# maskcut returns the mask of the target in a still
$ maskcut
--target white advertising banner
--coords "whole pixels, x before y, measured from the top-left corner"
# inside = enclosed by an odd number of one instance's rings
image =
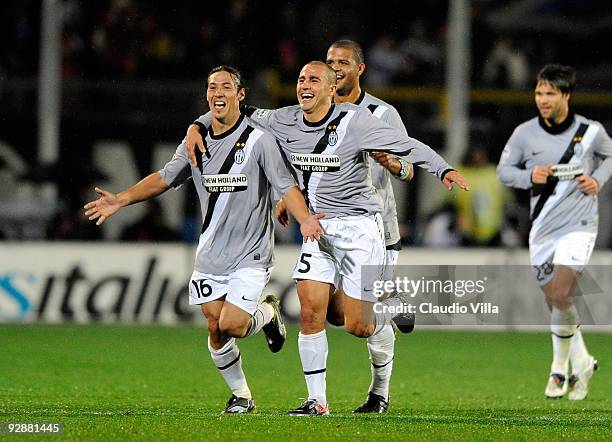
[[[193,269],[195,246],[178,244],[36,242],[30,243],[0,242],[0,322],[90,322],[153,323],[171,324],[185,322],[202,323],[200,308],[188,304],[187,286]],[[524,279],[531,282],[529,290],[508,286],[508,296],[512,296],[514,305],[531,309],[535,302],[543,308],[543,299],[530,271],[527,250],[477,249],[429,249],[407,248],[400,252],[398,266],[448,265],[477,266],[525,266]],[[299,253],[299,245],[275,247],[276,263],[266,293],[273,293],[281,298],[283,312],[289,321],[297,322],[299,315],[299,305],[291,275]],[[612,252],[599,252],[594,254],[591,263],[598,280],[612,274]],[[597,306],[598,313],[612,318],[612,309],[607,295]]]
[[[70,321],[82,323],[93,322],[156,323],[201,322],[200,307],[188,305],[187,285],[193,269],[195,246],[176,244],[171,245],[126,243],[107,244],[99,243],[64,243],[48,242],[26,243],[0,242],[0,322],[59,322]],[[294,287],[291,278],[292,264],[299,250],[292,247],[287,250],[279,251],[278,264],[268,289],[287,298],[291,318],[298,310],[297,298],[291,303],[286,293]]]

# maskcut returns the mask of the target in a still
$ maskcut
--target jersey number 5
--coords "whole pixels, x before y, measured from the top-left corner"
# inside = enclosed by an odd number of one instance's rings
[[[298,268],[298,272],[301,273],[307,273],[310,271],[311,267],[310,263],[305,259],[308,258],[312,257],[312,254],[306,253],[302,253],[299,262],[302,264],[304,264],[304,268]]]

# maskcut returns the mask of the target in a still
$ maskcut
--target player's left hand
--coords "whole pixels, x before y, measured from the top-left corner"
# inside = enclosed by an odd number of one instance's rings
[[[324,233],[323,229],[319,222],[319,220],[325,217],[325,213],[319,213],[315,214],[312,214],[309,216],[301,223],[300,228],[301,233],[303,236],[305,244],[309,239],[313,241],[318,241]]]
[[[443,179],[443,183],[449,191],[453,189],[453,182],[462,189],[469,192],[470,188],[468,181],[458,172],[453,170],[448,172],[447,172]]]
[[[576,178],[580,183],[577,186],[578,189],[582,191],[585,195],[590,196],[596,195],[599,190],[599,185],[596,179],[590,176],[581,175]]]
[[[370,152],[370,156],[377,162],[387,169],[394,175],[398,175],[401,169],[401,165],[398,159],[394,156],[384,152]]]

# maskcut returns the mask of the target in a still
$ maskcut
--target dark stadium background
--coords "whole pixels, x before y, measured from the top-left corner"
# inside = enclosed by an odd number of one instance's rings
[[[151,2],[132,0],[84,2],[74,0],[61,2],[64,21],[61,36],[61,124],[58,162],[40,164],[38,160],[37,85],[41,31],[39,1],[5,1],[0,7],[0,138],[25,161],[27,171],[14,172],[4,160],[2,167],[22,184],[52,181],[58,186],[61,203],[42,225],[22,230],[5,225],[21,221],[7,214],[0,218],[0,235],[8,239],[103,239],[91,226],[73,225],[86,190],[104,176],[92,159],[92,147],[98,140],[121,140],[127,144],[139,177],[151,172],[153,145],[160,142],[176,144],[182,139],[187,124],[207,108],[201,97],[206,73],[222,62],[240,67],[248,85],[248,101],[264,108],[295,103],[293,85],[302,63],[323,57],[331,41],[348,36],[362,44],[366,57],[365,86],[399,108],[409,132],[445,154],[445,54],[448,2],[439,0],[389,1],[284,2],[232,0],[212,7],[208,2]],[[610,3],[592,0],[578,2],[565,0],[524,2],[478,0],[470,2],[471,27],[469,73],[471,94],[468,146],[483,144],[494,164],[514,126],[535,114],[531,93],[535,74],[546,62],[571,63],[580,74],[575,109],[601,121],[610,130],[611,55],[606,37],[610,30]],[[421,245],[428,217],[436,207],[423,203],[421,180],[398,192],[405,243]],[[526,72],[517,82],[501,63],[490,75],[484,74],[495,44],[502,37],[524,60]],[[194,215],[198,212],[192,196],[179,196],[184,217],[172,226],[186,242],[195,240]],[[519,208],[509,210],[519,218],[514,223],[524,242],[527,227],[524,195],[518,193]],[[380,54],[392,56],[394,67],[376,66]],[[604,228],[598,246],[610,247],[612,239]],[[608,192],[604,194],[604,221],[609,219]],[[372,78],[377,70],[385,73],[386,79]],[[11,199],[8,185],[2,200]],[[523,11],[515,9],[525,3],[530,6]]]
[[[296,344],[299,307],[290,273],[301,241],[294,230],[277,229],[277,262],[268,291],[278,294],[289,325],[287,345],[279,355],[269,355],[261,335],[239,342],[247,375],[261,414],[230,419],[218,415],[229,395],[206,350],[206,332],[198,309],[188,305],[186,290],[201,222],[196,194],[190,187],[124,210],[99,228],[84,219],[82,205],[95,197],[94,184],[116,192],[164,164],[184,136],[187,125],[207,109],[202,98],[207,71],[220,64],[235,64],[245,75],[248,102],[264,108],[294,104],[294,82],[303,63],[323,58],[330,42],[343,37],[360,42],[366,57],[365,89],[397,106],[409,133],[447,156],[459,155],[456,165],[471,168],[470,153],[485,150],[489,160],[474,172],[493,169],[514,126],[534,116],[533,79],[544,63],[572,64],[578,71],[578,87],[572,99],[574,111],[600,121],[612,134],[612,54],[608,40],[612,30],[612,8],[607,0],[538,0],[282,1],[8,0],[0,3],[0,439],[6,422],[61,422],[69,440],[305,440],[407,440],[505,440],[612,439],[612,379],[605,369],[612,358],[610,334],[612,304],[608,292],[592,297],[589,348],[602,364],[586,402],[545,401],[542,394],[550,362],[549,318],[527,264],[528,194],[511,191],[503,196],[493,180],[471,191],[476,198],[484,188],[505,201],[494,239],[481,242],[460,229],[457,199],[423,171],[408,185],[394,183],[404,246],[399,258],[402,265],[487,265],[519,271],[503,290],[522,322],[503,322],[501,327],[417,327],[414,334],[397,337],[390,413],[384,416],[355,417],[350,412],[365,396],[370,374],[365,345],[339,328],[329,327],[328,388],[332,417],[322,420],[290,420],[283,414],[306,393]],[[590,267],[604,293],[612,284],[612,184],[600,192],[600,233]],[[467,106],[469,118],[463,138],[450,143],[456,106]],[[52,51],[43,18],[45,6],[62,25]],[[460,43],[456,29],[467,24],[463,52],[448,58],[448,49]],[[460,74],[467,99],[457,103],[452,83]],[[58,75],[46,81],[50,65],[58,66]],[[59,93],[58,111],[53,111],[53,93]],[[57,128],[57,138],[42,135]]]

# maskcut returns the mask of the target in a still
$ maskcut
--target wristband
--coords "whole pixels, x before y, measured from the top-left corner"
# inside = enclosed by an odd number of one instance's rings
[[[400,162],[400,168],[399,172],[395,175],[396,178],[400,180],[404,180],[410,175],[411,167],[412,169],[412,164],[398,157],[398,161]]]

